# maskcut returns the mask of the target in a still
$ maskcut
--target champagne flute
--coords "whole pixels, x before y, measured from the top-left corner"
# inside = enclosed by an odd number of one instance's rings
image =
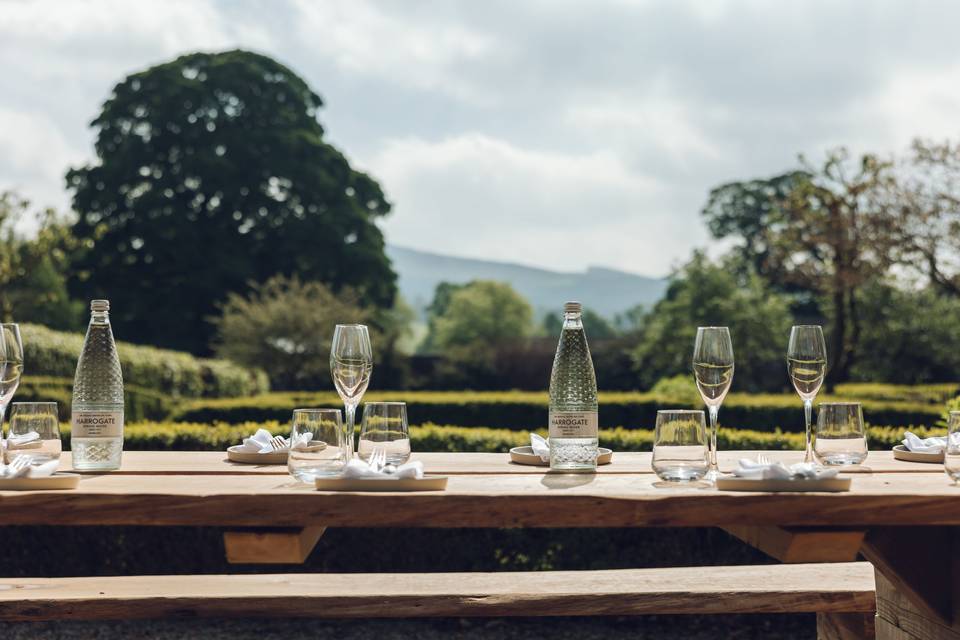
[[[23,354],[22,341],[18,324],[10,323],[0,324],[0,436],[2,436],[4,416],[6,409],[16,392],[19,385],[23,368]]]
[[[803,402],[805,415],[805,431],[806,437],[805,462],[814,462],[811,433],[812,411],[813,402],[823,383],[827,367],[827,356],[825,342],[821,325],[801,325],[792,327],[788,345],[787,358],[787,366],[788,374],[795,389]]]
[[[359,404],[368,386],[372,372],[373,362],[372,349],[367,326],[356,324],[350,325],[336,325],[331,348],[330,363],[331,374],[338,393],[345,405],[346,419],[346,460],[352,459],[354,450],[354,429],[356,408]]]
[[[734,372],[734,356],[731,338],[727,327],[698,327],[694,348],[693,367],[696,383],[702,399],[709,412],[711,429],[709,443],[709,469],[706,476],[708,480],[715,480],[719,475],[717,460],[717,423],[719,409],[731,386]]]

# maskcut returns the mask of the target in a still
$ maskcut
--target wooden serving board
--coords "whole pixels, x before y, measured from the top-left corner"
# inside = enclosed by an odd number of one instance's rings
[[[723,491],[781,492],[842,492],[849,491],[851,484],[851,478],[836,477],[824,479],[798,480],[784,480],[750,479],[731,477],[721,477],[716,480],[716,489]]]
[[[936,453],[927,453],[915,452],[908,450],[904,445],[900,444],[893,447],[893,455],[895,459],[907,462],[930,463],[936,463],[943,464],[945,455],[943,451]]]
[[[45,490],[65,490],[74,489],[78,486],[81,476],[77,474],[60,472],[46,477],[34,478],[28,478],[24,477],[7,479],[0,478],[0,491],[22,491]]]
[[[315,479],[315,485],[318,490],[325,491],[372,492],[408,492],[441,491],[445,490],[448,478],[444,476],[425,476],[419,479],[411,478],[344,478],[332,477]]]
[[[510,458],[512,462],[525,465],[549,467],[549,463],[542,460],[539,455],[535,454],[531,446],[525,446],[515,447],[510,450]],[[612,450],[601,447],[598,450],[598,454],[597,465],[603,465],[609,464],[612,460]]]
[[[253,453],[245,452],[241,450],[242,445],[236,445],[228,448],[227,455],[229,460],[234,462],[246,464],[269,465],[287,465],[288,451],[279,451],[267,453]]]

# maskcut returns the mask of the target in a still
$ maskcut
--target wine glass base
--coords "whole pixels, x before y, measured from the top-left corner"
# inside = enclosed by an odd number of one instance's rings
[[[705,475],[703,476],[703,480],[708,482],[715,483],[720,476],[721,475],[718,469],[712,469],[707,471]]]

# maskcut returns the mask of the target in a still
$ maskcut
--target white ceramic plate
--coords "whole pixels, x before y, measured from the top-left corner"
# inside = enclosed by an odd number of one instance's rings
[[[50,476],[38,478],[24,478],[0,479],[0,490],[24,491],[37,490],[61,490],[74,489],[78,486],[81,476],[77,474],[71,473],[58,472]]]
[[[287,463],[287,450],[267,453],[250,453],[240,450],[243,445],[236,445],[228,448],[227,453],[228,459],[234,462],[246,464],[275,465],[283,465]]]
[[[421,479],[406,478],[402,479],[394,478],[364,478],[360,479],[331,477],[327,478],[315,478],[316,489],[324,491],[384,492],[435,491],[445,490],[448,478],[444,476],[426,476]]]
[[[718,478],[715,485],[718,490],[731,491],[776,492],[841,492],[848,491],[851,485],[851,478],[834,477],[825,479],[791,480],[744,479],[730,476]]]
[[[936,453],[924,453],[909,451],[904,445],[900,444],[893,447],[894,458],[903,461],[927,463],[944,463],[944,455],[943,451]]]
[[[537,455],[533,451],[532,446],[527,446],[515,447],[510,450],[511,461],[519,464],[548,467],[550,462],[545,462]],[[612,450],[601,447],[598,450],[598,465],[602,465],[609,464],[612,460]]]

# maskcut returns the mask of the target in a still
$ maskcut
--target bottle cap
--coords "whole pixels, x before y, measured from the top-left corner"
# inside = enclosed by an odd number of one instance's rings
[[[110,308],[110,304],[108,300],[92,300],[90,305],[91,311],[96,312],[108,312]]]
[[[582,309],[582,306],[580,302],[573,301],[565,302],[564,309],[565,313],[581,313]]]

